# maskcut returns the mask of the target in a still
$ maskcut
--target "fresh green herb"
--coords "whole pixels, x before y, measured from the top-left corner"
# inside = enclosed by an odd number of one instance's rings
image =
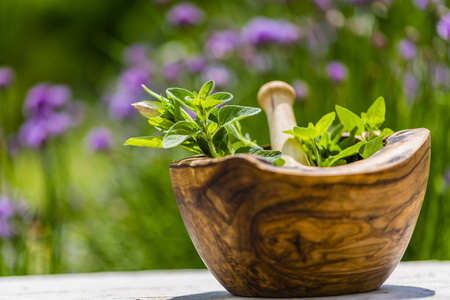
[[[367,158],[384,147],[382,138],[393,133],[391,129],[386,128],[380,131],[380,128],[384,122],[386,109],[384,99],[380,96],[370,107],[366,113],[361,113],[361,118],[349,110],[343,107],[336,105],[336,110],[339,120],[336,119],[336,113],[332,112],[325,115],[315,124],[309,123],[308,127],[295,127],[292,129],[284,132],[302,140],[303,145],[303,149],[311,166],[328,167],[346,164],[361,159]]]
[[[166,92],[167,96],[163,97],[143,86],[144,89],[159,101],[143,101],[132,104],[144,117],[148,118],[148,123],[163,134],[156,136],[148,136],[131,138],[126,141],[125,145],[159,148],[170,148],[178,146],[198,154],[202,154],[214,158],[240,153],[247,153],[260,156],[278,165],[282,165],[281,152],[265,150],[258,146],[247,134],[243,134],[239,121],[262,111],[258,108],[230,105],[219,107],[234,98],[230,93],[222,92],[211,94],[214,88],[214,81],[207,81],[198,93],[179,88],[168,88]],[[188,108],[194,112],[196,117],[191,117],[184,108]]]

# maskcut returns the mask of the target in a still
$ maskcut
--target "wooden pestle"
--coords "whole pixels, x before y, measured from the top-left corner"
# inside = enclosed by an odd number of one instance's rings
[[[263,85],[258,92],[258,101],[260,106],[266,113],[268,120],[270,132],[271,146],[272,150],[277,150],[282,151],[283,155],[282,157],[285,161],[285,166],[290,167],[294,167],[302,165],[309,165],[300,140],[282,131],[291,130],[297,126],[292,106],[295,100],[295,92],[292,86],[282,81],[272,81]]]

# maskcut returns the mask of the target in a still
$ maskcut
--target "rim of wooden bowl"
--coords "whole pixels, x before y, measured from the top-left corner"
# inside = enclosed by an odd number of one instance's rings
[[[412,157],[416,152],[425,147],[423,157],[430,151],[430,133],[428,129],[424,128],[418,128],[399,131],[387,137],[387,142],[384,148],[380,150],[370,157],[362,160],[345,165],[327,168],[307,166],[295,167],[279,167],[263,159],[253,155],[245,154],[238,154],[217,158],[210,158],[202,156],[196,156],[183,159],[173,162],[170,166],[171,169],[184,168],[199,168],[210,167],[219,164],[225,163],[231,160],[241,160],[249,162],[256,168],[267,171],[281,174],[319,177],[324,176],[366,174],[385,170],[402,164]]]

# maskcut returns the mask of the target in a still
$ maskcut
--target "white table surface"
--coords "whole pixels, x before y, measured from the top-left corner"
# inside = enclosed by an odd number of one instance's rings
[[[215,279],[207,270],[171,270],[169,271],[148,271],[77,274],[5,277],[0,278],[0,299],[37,299],[41,300],[90,299],[143,299],[172,299],[176,300],[211,299],[256,299],[254,298],[243,298],[230,295]],[[450,299],[450,262],[426,261],[428,262],[411,262],[401,263],[382,287],[375,291],[367,293],[334,297],[310,298],[315,300],[324,299],[416,299],[424,298],[441,299]]]

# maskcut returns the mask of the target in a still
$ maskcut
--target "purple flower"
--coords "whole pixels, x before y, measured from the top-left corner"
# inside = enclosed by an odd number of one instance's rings
[[[40,148],[45,142],[48,136],[45,124],[45,120],[41,118],[34,118],[36,119],[31,119],[22,125],[19,135],[19,141],[21,145],[33,148]]]
[[[120,84],[127,88],[128,89],[141,91],[141,85],[144,84],[148,85],[148,83],[150,79],[150,73],[148,69],[147,68],[139,67],[135,67],[124,71],[120,79]]]
[[[404,40],[399,41],[398,46],[400,52],[404,59],[409,60],[410,60],[416,57],[417,49],[416,44],[410,40],[406,39],[402,39]]]
[[[176,62],[171,62],[173,63],[169,63],[163,66],[163,73],[165,78],[169,81],[174,81],[179,78],[180,72],[180,65]]]
[[[51,111],[64,105],[71,97],[71,90],[67,86],[63,85],[52,85],[44,83],[43,84],[39,84],[33,87],[27,94],[25,102],[25,112],[29,115],[47,115]]]
[[[291,23],[284,21],[279,21],[260,17],[252,20],[245,26],[243,30],[243,34],[244,40],[251,44],[257,45],[273,43],[285,44],[289,44],[298,41],[300,37],[300,29],[295,25]]]
[[[330,79],[335,82],[341,82],[347,79],[348,75],[348,71],[345,65],[340,62],[336,61],[332,61],[334,62],[330,62],[327,66],[327,73]]]
[[[148,64],[148,50],[146,46],[141,44],[134,44],[127,48],[124,54],[124,59],[127,64],[134,66],[136,66]]]
[[[422,10],[424,10],[428,7],[429,1],[430,0],[414,0],[413,2],[416,7]]]
[[[217,32],[212,35],[207,42],[207,47],[210,53],[213,58],[217,58],[219,59],[224,57],[234,50],[238,47],[240,43],[240,38],[237,32],[230,30],[221,32]]]
[[[187,69],[190,73],[198,73],[203,70],[206,65],[206,61],[204,57],[200,56],[196,56],[188,58],[184,61],[184,64]]]
[[[443,16],[438,23],[437,28],[438,34],[445,40],[449,40],[450,36],[450,14],[447,14]]]
[[[14,72],[11,68],[7,67],[0,67],[0,89],[5,89],[7,88],[13,83],[15,75]]]
[[[331,1],[329,0],[314,0],[314,2],[320,9],[324,10],[324,11],[329,9],[331,6]]]
[[[130,105],[139,100],[141,93],[137,93],[137,91],[133,91],[125,87],[119,87],[117,91],[109,99],[109,114],[112,118],[117,119],[122,119],[131,117],[136,115],[136,110]]]
[[[417,80],[412,74],[408,73],[407,73],[404,78],[404,92],[407,96],[410,101],[414,100],[416,98],[417,86],[418,85]]]
[[[304,81],[299,79],[297,79],[292,82],[292,85],[294,89],[296,94],[297,100],[302,101],[304,101],[309,95],[309,88],[308,84]]]
[[[8,197],[4,196],[0,196],[0,219],[3,220],[11,218],[14,214],[14,206],[12,200]]]
[[[436,65],[434,69],[434,73],[432,78],[432,82],[433,86],[438,87],[443,87],[447,88],[450,87],[450,70],[447,66],[443,65]]]
[[[11,236],[11,228],[7,220],[0,219],[0,238],[7,238]]]
[[[204,71],[203,70],[202,78],[204,82],[211,80],[213,80],[214,81],[216,86],[219,87],[223,87],[227,86],[230,82],[232,77],[230,71],[225,67],[221,65],[211,65],[207,67],[206,67]]]
[[[172,7],[168,13],[167,17],[170,23],[177,26],[190,26],[198,24],[203,20],[204,16],[204,12],[192,3],[188,2],[182,2]]]
[[[112,139],[112,135],[109,129],[108,129],[104,127],[98,127],[91,130],[86,137],[86,142],[90,149],[96,152],[99,151],[109,151],[112,147],[113,144]]]

